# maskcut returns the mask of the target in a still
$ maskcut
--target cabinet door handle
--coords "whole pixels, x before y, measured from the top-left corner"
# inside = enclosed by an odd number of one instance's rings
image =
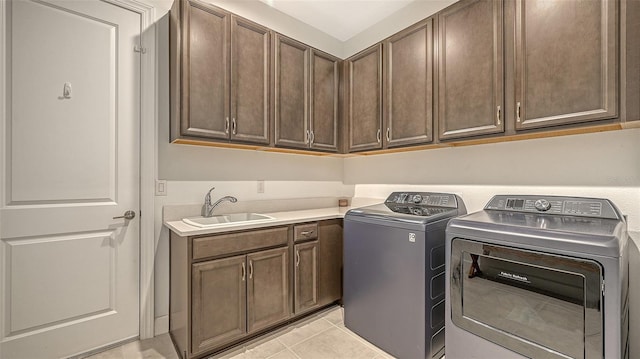
[[[308,130],[306,130],[305,137],[305,144],[308,144],[310,141],[310,131]]]
[[[501,106],[497,106],[497,111],[496,115],[497,125],[499,126],[501,123]]]
[[[252,261],[249,261],[249,279],[252,279],[253,273],[253,266]]]
[[[296,267],[298,267],[300,262],[300,254],[298,249],[296,252]]]
[[[246,273],[245,263],[243,261],[242,266],[242,281],[245,281]]]
[[[391,138],[390,137],[391,135],[391,131],[390,133],[391,130],[389,126],[386,131],[386,138],[387,142],[390,142]]]
[[[232,120],[232,133],[234,136],[237,132],[237,129],[236,120],[234,117]]]
[[[313,144],[315,139],[315,135],[313,131],[310,131],[310,144]]]
[[[225,122],[225,133],[228,134],[229,134],[229,125],[230,125],[229,121],[229,117],[226,117]]]
[[[381,142],[381,129],[378,129],[377,132],[376,136],[378,144],[379,143]]]
[[[516,120],[517,122],[521,122],[521,103],[519,102],[517,102],[516,111]]]

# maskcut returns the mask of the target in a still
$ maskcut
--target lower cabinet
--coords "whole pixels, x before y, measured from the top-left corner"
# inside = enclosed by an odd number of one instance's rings
[[[289,304],[288,265],[288,249],[284,247],[245,255],[199,263],[192,265],[192,352],[197,353],[229,343],[244,336],[286,319],[290,316]]]
[[[318,236],[319,240],[318,249],[318,306],[321,307],[333,303],[342,299],[342,279],[343,257],[343,219],[334,219],[318,222]]]
[[[254,253],[247,256],[248,268],[247,293],[247,333],[253,333],[290,317],[289,300],[288,247]]]
[[[341,300],[342,234],[342,219],[265,228],[202,236],[182,237],[172,232],[170,243],[170,335],[181,357],[186,359],[202,358],[255,337],[304,314]]]
[[[192,265],[192,352],[197,353],[232,341],[246,335],[246,321],[247,295],[246,278],[246,256],[238,256],[230,258],[215,260]]]
[[[294,245],[295,257],[294,282],[294,311],[296,314],[304,312],[314,308],[318,306],[318,240]]]

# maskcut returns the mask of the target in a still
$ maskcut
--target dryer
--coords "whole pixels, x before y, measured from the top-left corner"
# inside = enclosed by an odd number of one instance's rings
[[[628,358],[628,237],[626,220],[612,202],[606,199],[551,196],[499,195],[492,198],[482,211],[452,219],[446,229],[446,359],[499,358],[503,359],[542,358],[568,358],[601,359]]]

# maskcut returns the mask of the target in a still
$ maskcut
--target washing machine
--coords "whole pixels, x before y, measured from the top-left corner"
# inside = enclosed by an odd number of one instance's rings
[[[594,358],[605,359],[628,358],[628,237],[626,220],[613,203],[607,199],[552,196],[499,195],[492,198],[482,211],[452,219],[446,228],[446,358],[451,359]]]
[[[371,343],[397,358],[410,359],[440,358],[444,354],[445,288],[445,231],[447,223],[451,218],[466,213],[466,208],[460,197],[453,194],[424,192],[393,192],[383,203],[351,210],[346,213],[344,221],[343,288],[344,320],[345,326]]]

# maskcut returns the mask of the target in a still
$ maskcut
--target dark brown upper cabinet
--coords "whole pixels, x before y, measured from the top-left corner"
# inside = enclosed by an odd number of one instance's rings
[[[308,148],[309,135],[308,118],[309,61],[310,47],[306,45],[276,33],[275,38],[275,89],[274,93],[275,105],[275,145],[300,148]]]
[[[271,32],[266,28],[244,19],[236,16],[232,16],[231,27],[231,95],[231,139],[246,142],[268,144],[269,140],[270,106],[269,102],[270,88],[270,42]]]
[[[440,13],[438,17],[438,111],[439,139],[449,139],[504,132],[504,71],[503,48],[503,0],[465,0],[451,6]]]
[[[534,0],[517,0],[516,4],[515,95],[516,129],[527,129],[613,118],[617,118],[617,78],[618,28],[617,13],[618,1],[578,1],[574,0],[556,1]]]
[[[275,89],[274,93],[275,105],[275,142],[277,146],[307,149],[314,149],[337,152],[339,77],[338,69],[340,60],[334,57],[316,50],[304,44],[276,33],[275,42]]]
[[[384,141],[385,147],[394,147],[427,143],[433,141],[433,112],[434,108],[433,83],[433,18],[430,18],[396,34],[384,42],[385,53],[384,64],[384,94],[385,98],[384,109]]]
[[[348,127],[348,152],[382,149],[382,51],[382,44],[377,44],[346,60],[346,93],[347,97],[346,104]]]
[[[339,109],[340,59],[317,50],[311,49],[310,74],[309,116],[310,132],[310,148],[315,149],[334,152],[338,151]]]
[[[175,1],[171,14],[170,40],[171,64],[171,140],[182,138],[220,140],[228,140],[269,145],[270,34],[268,29],[211,5],[191,0]]]

